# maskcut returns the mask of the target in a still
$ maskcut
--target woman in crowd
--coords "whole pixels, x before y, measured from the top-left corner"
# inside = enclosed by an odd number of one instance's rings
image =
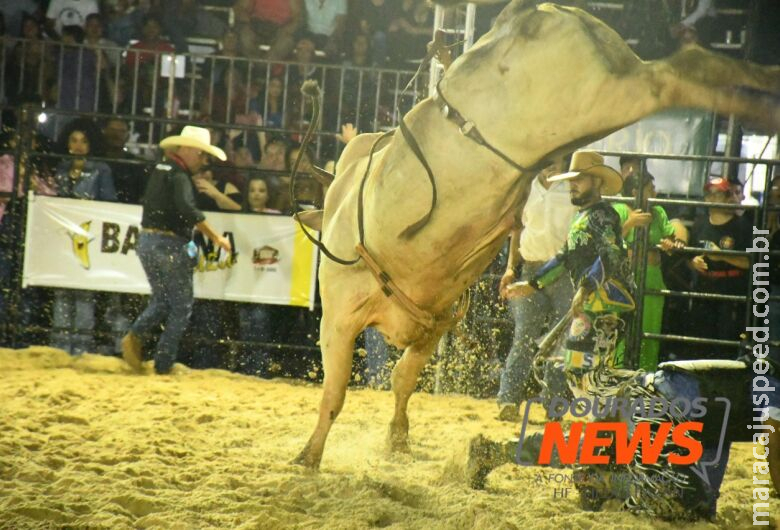
[[[58,196],[62,197],[101,201],[116,201],[116,193],[110,169],[105,163],[88,160],[90,153],[98,150],[97,142],[99,137],[95,125],[89,120],[79,119],[70,123],[62,134],[61,143],[72,158],[62,161],[57,167],[54,177]],[[62,349],[74,355],[94,350],[95,304],[95,293],[90,291],[63,289],[54,290],[53,327],[50,339],[51,345]],[[81,225],[67,228],[72,232],[90,229]]]
[[[241,304],[239,311],[240,341],[259,343],[266,343],[273,342],[276,337],[275,329],[279,311],[276,306],[265,304]],[[243,211],[247,213],[260,214],[279,214],[279,211],[268,207],[272,202],[274,193],[266,178],[262,176],[256,175],[251,177],[247,184],[243,202]],[[260,375],[266,372],[268,367],[268,354],[265,350],[266,346],[259,346],[255,344],[244,344],[240,351],[237,366],[239,372],[251,375]]]
[[[648,208],[648,199],[656,197],[654,177],[645,170],[641,182],[644,187],[642,209],[635,209],[626,203],[617,203],[612,206],[619,214],[623,229],[623,237],[630,250],[636,237],[636,227],[647,227],[649,232],[645,286],[647,290],[657,290],[666,289],[661,268],[661,258],[658,246],[667,251],[685,246],[685,242],[676,238],[675,224],[670,222],[664,209],[657,205]],[[660,333],[663,320],[664,297],[660,295],[644,295],[642,330],[647,333]],[[639,368],[651,372],[656,370],[659,360],[660,342],[653,339],[643,339],[641,344]],[[640,175],[632,171],[626,178],[623,189],[623,196],[636,197],[639,189]]]
[[[249,213],[265,213],[280,214],[280,211],[269,207],[275,199],[274,194],[266,178],[262,176],[257,175],[250,178],[246,186],[246,192],[244,195],[242,211]]]

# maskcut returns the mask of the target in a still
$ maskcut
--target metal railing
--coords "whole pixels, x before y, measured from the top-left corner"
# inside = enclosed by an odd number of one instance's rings
[[[636,307],[627,340],[626,364],[635,369],[639,364],[639,356],[643,339],[678,342],[692,344],[733,347],[735,356],[746,338],[737,336],[730,340],[676,334],[644,332],[642,324],[645,294],[697,300],[744,302],[744,327],[757,325],[757,320],[752,311],[752,271],[756,256],[752,252],[733,250],[713,250],[688,246],[674,252],[696,255],[717,255],[750,258],[749,266],[745,273],[747,282],[747,292],[742,296],[694,291],[648,290],[645,285],[649,251],[649,230],[644,227],[637,227],[632,250],[632,263],[636,288]],[[648,211],[653,205],[742,210],[744,215],[753,214],[753,226],[759,229],[766,229],[770,211],[780,211],[780,205],[769,205],[771,172],[767,170],[761,205],[748,205],[729,203],[713,203],[700,200],[652,198],[647,199]],[[669,159],[696,162],[727,162],[733,164],[752,164],[770,166],[779,164],[780,160],[719,156],[667,155],[615,152],[601,152],[606,156],[631,156],[641,160],[637,182],[644,182],[647,159]],[[633,208],[641,208],[645,201],[644,186],[640,186],[634,199],[626,197],[609,197],[613,201],[633,203]],[[780,260],[780,251],[772,251],[768,255]],[[780,296],[770,296],[769,300],[775,301],[780,300]]]
[[[206,121],[219,125],[258,125],[254,118],[259,115],[264,122],[258,128],[273,133],[300,133],[308,126],[307,105],[300,93],[300,84],[307,79],[318,80],[323,96],[321,130],[336,135],[344,123],[352,123],[360,131],[376,131],[395,127],[400,117],[426,95],[427,73],[416,77],[413,71],[341,65],[262,60],[212,54],[178,53],[143,49],[131,46],[126,48],[67,44],[39,39],[22,39],[2,37],[0,51],[0,103],[13,107],[26,103],[39,103],[47,110],[84,112],[95,116],[106,115],[119,116],[130,120],[131,133],[146,144],[154,145],[163,133],[148,118],[164,118],[189,122]],[[318,138],[316,148],[318,156],[323,147],[322,138]]]

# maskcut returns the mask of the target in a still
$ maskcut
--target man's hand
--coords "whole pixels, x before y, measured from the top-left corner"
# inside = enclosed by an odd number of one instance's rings
[[[206,195],[213,198],[221,194],[217,188],[212,184],[208,181],[203,178],[197,178],[193,181],[198,192]]]
[[[708,265],[705,260],[703,255],[695,256],[691,261],[692,267],[698,272],[703,273],[708,270]]]
[[[580,287],[575,294],[572,300],[571,305],[571,309],[574,314],[581,313],[585,301],[586,291],[584,287]]]
[[[232,247],[230,242],[229,239],[223,236],[218,236],[214,241],[214,243],[223,249],[228,252],[232,252]]]
[[[723,256],[712,254],[708,254],[707,257],[710,261],[723,261]],[[721,250],[720,247],[715,244],[716,243],[709,242],[706,248],[709,250]]]
[[[529,296],[537,290],[526,281],[521,281],[510,284],[506,287],[505,292],[505,298],[510,299]]]
[[[624,228],[628,228],[643,227],[649,225],[652,220],[652,214],[648,212],[644,212],[640,209],[635,209],[629,213],[628,218],[624,224]]]
[[[513,281],[515,277],[515,272],[511,269],[507,269],[500,281],[499,288],[499,294],[500,298],[505,299],[507,298],[507,294],[506,290],[508,285]]]
[[[677,250],[685,248],[685,243],[681,240],[677,239],[673,237],[668,237],[660,240],[659,245],[662,250],[670,255],[672,250]]]

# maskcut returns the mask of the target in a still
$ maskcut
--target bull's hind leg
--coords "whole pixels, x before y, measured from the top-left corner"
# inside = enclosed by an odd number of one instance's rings
[[[422,343],[414,344],[406,348],[401,358],[394,367],[392,374],[392,387],[395,397],[395,409],[393,418],[391,422],[388,437],[389,450],[396,452],[409,452],[408,432],[409,424],[407,413],[408,402],[415,389],[419,374],[429,360],[440,337],[440,332]]]
[[[324,314],[321,323],[321,346],[324,372],[323,393],[320,404],[318,421],[314,431],[306,445],[299,455],[292,462],[315,470],[319,467],[328,433],[344,405],[346,390],[350,379],[355,339],[360,330],[354,323],[347,323],[343,325],[334,322]]]

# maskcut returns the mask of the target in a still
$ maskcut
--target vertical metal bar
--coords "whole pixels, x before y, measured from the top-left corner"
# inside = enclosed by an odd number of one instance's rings
[[[263,117],[263,126],[268,128],[268,124],[266,122],[268,114],[268,101],[270,82],[271,64],[266,62],[265,90],[264,91]]]
[[[23,91],[24,81],[25,69],[27,50],[27,46],[28,42],[26,39],[21,41],[22,47],[22,57],[19,66],[20,74],[17,88],[17,92]],[[45,50],[45,44],[43,44]],[[41,59],[41,65],[43,62]]]
[[[154,52],[154,61],[152,85],[152,90],[150,106],[150,117],[148,127],[148,141],[150,144],[154,144],[154,122],[152,118],[156,116],[156,103],[158,79],[160,72],[161,52]]]
[[[128,50],[128,53],[134,53],[135,58],[133,70],[133,84],[131,108],[131,113],[134,117],[137,113],[137,106],[138,86],[140,62],[139,51],[137,50]],[[135,119],[131,123],[131,133],[135,133]]]
[[[211,59],[212,66],[211,64],[208,97],[208,114],[210,118],[213,118],[213,96],[215,81],[215,74],[216,60],[213,56]]]
[[[168,79],[167,107],[167,115],[168,119],[177,117],[174,110],[174,98],[175,80],[175,76],[177,56],[174,52],[171,55],[171,68],[170,75]],[[166,130],[169,128],[166,126]]]
[[[190,120],[194,119],[194,106],[195,90],[196,68],[196,61],[194,60],[194,56],[190,55],[189,58],[190,59],[189,63],[191,67],[190,78],[190,87],[189,92],[188,111]]]
[[[250,59],[247,62],[247,75],[246,84],[245,103],[245,107],[244,114],[248,116],[250,109],[250,98],[252,86],[251,78],[253,63]],[[246,129],[244,129],[243,134],[243,141],[245,146],[248,146],[248,137],[249,131]],[[253,134],[255,133],[253,130]]]
[[[287,103],[288,95],[287,90],[289,79],[289,64],[285,64],[285,69],[283,89],[282,112],[282,127],[284,128],[287,123]]]
[[[358,69],[359,74],[358,81],[358,85],[356,106],[355,127],[357,129],[359,129],[360,115],[360,111],[362,95],[363,71]]]
[[[225,123],[229,123],[231,121],[232,101],[232,90],[233,86],[234,72],[235,62],[232,56],[229,60],[229,70],[227,92],[227,102],[225,119]]]
[[[101,68],[103,60],[103,54],[102,49],[98,47],[96,53],[93,49],[96,59],[96,70],[95,74],[96,78],[95,91],[95,96],[93,104],[93,112],[97,112],[100,98],[101,74]]]
[[[44,92],[45,88],[44,83],[44,77],[46,58],[49,54],[48,55],[45,43],[41,43],[42,48],[43,46],[44,53],[42,53],[41,59],[38,66],[38,93],[43,101],[45,101],[45,96]]]
[[[345,70],[346,70],[343,66],[340,70],[340,76],[338,98],[337,113],[337,117],[336,132],[339,133],[341,129],[342,121],[342,111],[344,90]]]
[[[395,79],[394,97],[393,112],[393,121],[392,125],[395,126],[398,124],[400,118],[401,110],[399,107],[399,96],[398,98],[400,87],[400,72],[396,70]]]
[[[61,80],[63,78],[64,58],[64,47],[60,42],[59,47],[58,76],[57,80]],[[59,137],[59,129],[60,117],[58,114],[55,118],[54,128],[55,132],[55,137]],[[57,105],[60,106],[62,95],[62,84],[58,82],[58,94]]]
[[[634,227],[633,264],[636,283],[635,306],[633,323],[630,337],[627,337],[624,361],[628,369],[637,369],[639,365],[641,347],[643,336],[643,318],[645,285],[648,254],[649,230],[645,227]],[[637,178],[638,182],[637,193],[634,203],[634,209],[640,209],[644,203],[644,183],[646,162],[644,157],[641,157]],[[650,211],[653,212],[648,204]]]
[[[78,49],[77,69],[76,82],[76,91],[75,106],[75,110],[80,110],[82,77],[83,67],[83,55],[84,49],[82,45]]]
[[[117,113],[118,105],[118,96],[120,88],[120,63],[121,55],[116,55],[117,59],[114,64],[114,92],[112,98],[112,111],[115,115]]]
[[[376,90],[375,107],[373,125],[373,132],[378,132],[378,118],[380,102],[380,95],[382,79],[382,73],[380,70],[378,73],[376,85]]]

